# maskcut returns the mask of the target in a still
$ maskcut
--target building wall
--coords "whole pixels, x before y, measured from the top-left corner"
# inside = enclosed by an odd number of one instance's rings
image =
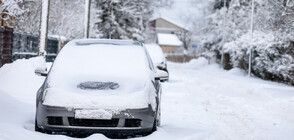
[[[16,18],[9,16],[11,17],[7,20],[2,20],[4,19],[0,18],[0,26],[13,27],[14,27],[13,19],[14,21],[15,19]],[[1,18],[3,16],[4,17],[7,15],[0,14]]]
[[[179,46],[172,46],[163,45],[159,46],[162,48],[163,53],[167,54],[170,53],[179,53]]]

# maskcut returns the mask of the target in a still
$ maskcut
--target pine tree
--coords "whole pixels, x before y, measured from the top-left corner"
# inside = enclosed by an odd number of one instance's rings
[[[98,34],[101,38],[124,39],[132,39],[142,41],[144,40],[144,32],[147,26],[148,21],[152,14],[151,3],[149,0],[97,0],[96,5],[99,10],[97,10],[97,13],[99,21],[95,23],[96,34]]]

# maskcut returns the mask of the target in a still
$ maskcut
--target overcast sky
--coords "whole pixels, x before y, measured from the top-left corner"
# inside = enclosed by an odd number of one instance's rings
[[[177,24],[185,27],[186,28],[191,28],[192,26],[192,21],[194,22],[203,19],[204,15],[203,10],[208,8],[207,7],[209,2],[209,0],[174,0],[174,3],[172,7],[170,8],[162,8],[157,11],[156,11],[154,16],[156,17],[160,16],[169,20]]]

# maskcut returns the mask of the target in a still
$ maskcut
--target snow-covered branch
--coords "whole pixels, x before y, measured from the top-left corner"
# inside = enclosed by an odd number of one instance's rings
[[[18,5],[24,1],[22,0],[0,0],[0,14],[4,14],[9,15],[5,17],[7,18],[5,18],[1,16],[0,18],[3,18],[3,20],[7,20],[9,17],[10,16],[14,17],[22,14],[26,11],[22,9],[22,8]]]

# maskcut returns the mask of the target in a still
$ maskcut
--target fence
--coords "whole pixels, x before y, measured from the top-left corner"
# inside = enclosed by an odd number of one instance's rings
[[[181,63],[186,62],[188,62],[193,59],[197,59],[199,57],[191,55],[177,54],[167,54],[166,59],[169,61]]]
[[[5,27],[0,27],[0,67],[6,63],[11,63],[12,61],[12,50],[13,34],[13,28]]]
[[[33,57],[37,56],[38,46],[38,36],[33,34],[23,33],[25,32],[19,32],[15,31],[13,34],[14,34],[13,45],[13,52],[12,50],[13,56],[13,60],[25,58],[27,59]],[[46,51],[47,51],[46,57],[46,61],[49,62],[53,62],[57,55],[59,46],[59,41],[57,38],[49,37],[47,43]]]
[[[14,31],[13,28],[5,27],[0,27],[0,67],[7,63],[10,63],[18,59],[26,58],[26,59],[37,56],[38,48],[38,35],[31,34],[17,31]],[[46,61],[49,62],[53,62],[56,57],[59,50],[67,41],[63,39],[59,39],[58,37],[51,37],[49,36],[48,38],[46,50],[47,52],[46,57]]]

